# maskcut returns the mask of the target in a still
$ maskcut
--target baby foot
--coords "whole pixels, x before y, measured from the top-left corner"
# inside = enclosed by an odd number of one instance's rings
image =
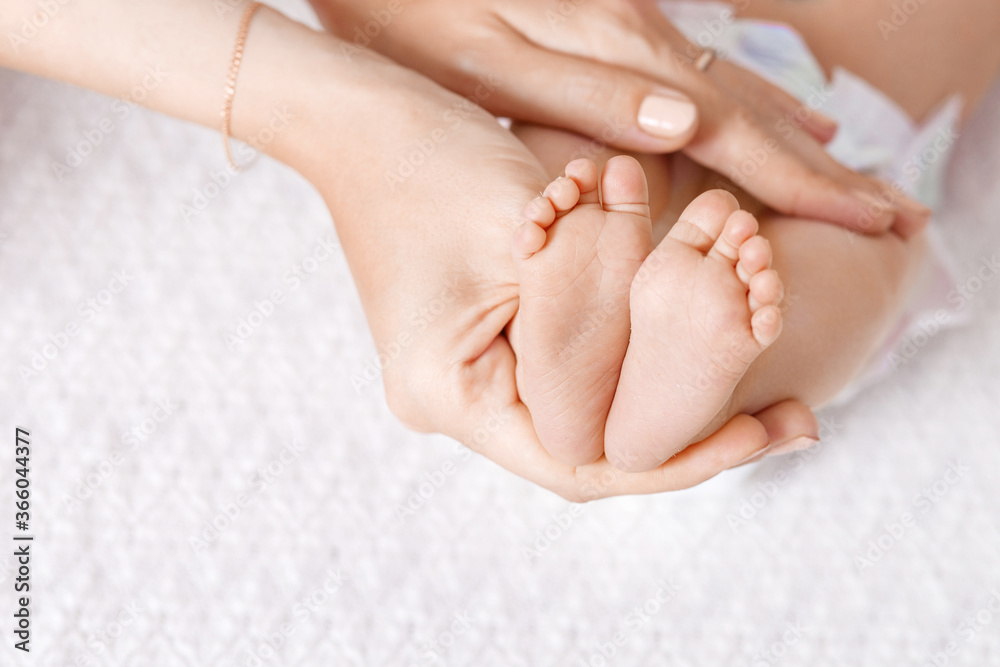
[[[740,210],[735,197],[719,189],[700,195],[687,207],[669,233],[644,262],[633,283],[631,294],[632,335],[607,424],[605,447],[608,459],[617,467],[630,472],[654,468],[689,444],[730,402],[735,387],[755,358],[777,339],[783,323],[778,305],[784,290],[776,271],[770,269],[771,247],[763,237],[757,236],[758,224],[753,215]]]
[[[568,163],[565,176],[552,182],[541,196],[525,207],[525,222],[516,232],[512,244],[520,285],[517,380],[519,392],[533,419],[536,432],[545,449],[558,460],[571,465],[584,465],[602,456],[604,429],[629,339],[629,298],[632,279],[653,247],[645,176],[634,158],[619,156],[608,161],[600,178],[600,197],[596,164],[587,158]]]

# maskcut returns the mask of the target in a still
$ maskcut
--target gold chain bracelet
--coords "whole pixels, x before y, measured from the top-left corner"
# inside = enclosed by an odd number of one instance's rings
[[[234,170],[241,171],[241,166],[236,163],[230,147],[232,107],[235,94],[237,78],[239,73],[250,23],[257,10],[261,8],[262,4],[256,1],[249,4],[242,16],[230,66],[229,73],[224,89],[224,100],[221,115],[221,131],[228,161]]]

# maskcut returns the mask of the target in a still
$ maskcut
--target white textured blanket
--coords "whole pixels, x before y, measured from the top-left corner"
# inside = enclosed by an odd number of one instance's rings
[[[612,500],[576,507],[463,451],[445,437],[410,434],[389,415],[378,382],[357,390],[351,381],[375,356],[362,311],[321,199],[296,173],[269,161],[220,186],[223,155],[217,134],[55,83],[0,71],[0,431],[0,542],[0,665],[692,665],[1000,665],[1000,187],[1000,88],[963,134],[949,177],[946,205],[936,221],[959,264],[972,325],[915,340],[912,356],[892,377],[824,416],[824,442],[816,451],[723,476],[689,493]],[[31,431],[31,655],[14,650],[14,426]]]

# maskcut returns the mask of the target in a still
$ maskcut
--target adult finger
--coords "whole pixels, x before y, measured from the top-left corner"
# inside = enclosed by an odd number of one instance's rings
[[[807,164],[819,173],[846,185],[853,190],[863,194],[869,207],[882,208],[896,212],[891,228],[905,238],[924,229],[929,220],[932,211],[922,204],[912,199],[900,190],[877,178],[856,172],[840,163],[822,148],[809,136],[801,132],[791,132],[783,144]]]
[[[698,130],[698,110],[689,97],[653,79],[623,68],[580,57],[546,50],[524,40],[509,48],[503,61],[491,61],[487,67],[478,67],[477,85],[482,93],[474,98],[483,107],[495,114],[534,123],[567,129],[623,150],[651,153],[673,152],[686,146]],[[483,89],[483,79],[494,84],[488,94]]]
[[[745,464],[753,463],[771,454],[786,449],[796,449],[811,445],[819,440],[819,427],[817,419],[811,409],[798,401],[790,399],[771,406],[753,415],[762,424],[767,432],[770,444],[764,451],[748,460]]]
[[[759,421],[747,415],[738,415],[716,432],[700,442],[690,446],[655,469],[639,473],[629,473],[616,469],[603,457],[591,464],[574,467],[558,462],[543,449],[535,434],[530,415],[522,403],[495,412],[497,423],[503,425],[488,437],[475,438],[466,445],[511,472],[577,503],[612,496],[660,493],[693,487],[759,454],[769,443],[767,431]]]
[[[703,53],[703,48],[686,40],[655,3],[647,3],[640,8],[649,30],[671,47],[659,49],[659,57],[654,64],[638,61],[628,65],[643,73],[677,82],[685,91],[694,86],[715,85],[734,93],[734,97],[758,111],[762,111],[783,120],[785,125],[808,134],[821,143],[828,143],[837,132],[837,122],[807,104],[803,104],[794,96],[752,72],[732,63],[719,59],[703,73],[694,71],[693,65]]]
[[[861,233],[877,234],[887,232],[900,216],[907,225],[903,230],[911,233],[926,224],[926,217],[900,214],[899,199],[884,198],[871,193],[878,186],[842,166],[831,166],[824,161],[830,158],[819,158],[836,176],[821,172],[804,161],[802,157],[763,132],[752,118],[736,115],[721,125],[714,136],[692,143],[685,152],[693,159],[728,178],[766,205],[786,215],[829,221]]]
[[[755,105],[755,109],[768,111],[777,119],[774,128],[776,132],[801,132],[823,145],[830,142],[836,134],[838,125],[836,121],[819,111],[807,102],[803,102],[791,94],[750,71],[732,63],[721,61],[713,65],[707,72],[708,76],[722,86],[742,86],[745,92],[740,97]]]
[[[880,181],[857,173],[836,162],[821,146],[837,131],[835,122],[748,70],[726,61],[717,61],[705,72],[697,72],[690,64],[703,50],[689,42],[686,47],[658,49],[661,75],[681,88],[699,107],[701,122],[699,133],[686,152],[707,167],[725,174],[767,205],[783,213],[828,220],[860,232],[882,233],[891,228],[905,238],[925,228],[931,211]],[[669,36],[677,31],[655,6],[646,6],[643,12],[650,29]],[[652,72],[642,59],[620,63],[648,74]],[[784,151],[784,160],[771,161],[772,155]]]

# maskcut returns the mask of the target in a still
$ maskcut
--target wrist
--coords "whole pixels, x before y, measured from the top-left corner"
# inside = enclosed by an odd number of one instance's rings
[[[344,105],[326,102],[339,99],[351,99],[351,79],[338,69],[339,62],[334,53],[332,39],[267,8],[262,8],[251,24],[236,85],[231,115],[231,135],[244,144],[232,146],[237,162],[243,162],[257,152],[263,152],[299,170],[310,153],[309,147],[319,138],[334,134],[345,119],[337,118]],[[202,124],[218,123],[222,100],[221,89],[214,116]],[[325,121],[320,129],[320,117]]]
[[[330,34],[315,31],[272,10],[263,9],[255,19],[248,37],[232,110],[232,136],[247,143],[252,150],[243,148],[244,153],[263,152],[291,166],[314,183],[330,180],[342,164],[349,173],[351,165],[343,158],[373,146],[381,127],[399,125],[412,96],[422,98],[420,89],[431,84],[418,75],[369,50],[357,49]]]
[[[0,44],[0,65],[59,80],[137,103],[170,116],[220,131],[224,92],[245,5],[195,1],[172,3],[129,3],[122,0],[98,0],[65,6],[33,40]],[[350,99],[358,67],[345,67],[344,59],[335,57],[332,38],[293,21],[264,6],[251,20],[235,88],[231,118],[231,136],[291,164],[307,141],[303,131],[322,110],[324,119],[323,135],[338,124],[334,107],[322,109],[317,98],[322,88],[329,98]],[[34,5],[26,1],[0,19],[0,26],[15,26],[21,13],[29,17]],[[233,143],[239,161],[253,152]],[[94,38],[105,33],[115,38]],[[364,58],[354,58],[355,66]]]

